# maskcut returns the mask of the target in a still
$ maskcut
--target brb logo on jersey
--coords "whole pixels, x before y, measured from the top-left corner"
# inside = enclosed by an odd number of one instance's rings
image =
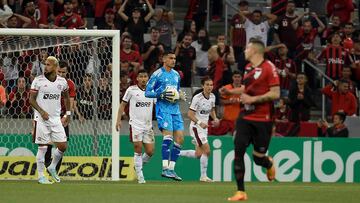
[[[136,105],[136,107],[150,107],[151,103],[152,102],[137,102]]]
[[[55,100],[59,100],[60,96],[60,94],[44,94],[43,99]]]

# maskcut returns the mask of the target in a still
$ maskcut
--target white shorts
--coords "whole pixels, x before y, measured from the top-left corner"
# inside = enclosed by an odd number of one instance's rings
[[[154,133],[153,129],[148,129],[148,130],[136,128],[136,127],[130,125],[130,141],[133,142],[142,142],[148,144],[150,144],[155,142]]]
[[[193,144],[195,144],[200,147],[204,144],[208,143],[208,128],[204,129],[199,126],[195,125],[190,125],[189,129],[190,135],[193,139]]]
[[[46,144],[58,142],[67,142],[67,139],[66,134],[64,128],[61,124],[54,126],[48,126],[40,122],[35,121],[34,129],[33,134],[34,140],[36,144]]]

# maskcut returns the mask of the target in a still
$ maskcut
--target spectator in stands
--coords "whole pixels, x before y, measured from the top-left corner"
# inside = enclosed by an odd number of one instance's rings
[[[90,120],[93,118],[95,105],[94,102],[95,102],[94,91],[93,82],[93,78],[91,74],[85,74],[83,78],[83,85],[78,89],[75,101],[74,102],[74,108],[75,114],[80,121],[80,122],[84,122],[86,120]]]
[[[111,90],[108,79],[104,76],[101,76],[99,80],[98,95],[98,118],[104,120],[110,120],[111,118],[112,99],[111,96],[112,95]]]
[[[143,49],[142,56],[144,63],[144,69],[148,71],[149,75],[150,75],[157,69],[156,65],[158,61],[160,56],[164,53],[164,46],[163,44],[159,42],[159,29],[153,26],[150,30],[150,41],[146,42]]]
[[[222,85],[223,71],[225,67],[225,64],[223,60],[219,55],[217,49],[218,51],[218,47],[216,44],[209,49],[208,53],[209,65],[208,70],[208,74],[212,79],[214,82],[214,92],[217,92],[218,90]]]
[[[351,38],[349,39],[353,38],[353,34],[355,30],[354,29],[354,24],[350,22],[348,23],[346,23],[343,28],[343,32],[342,35],[343,33],[342,39],[344,40],[348,38]]]
[[[141,16],[141,8],[137,7],[133,9],[131,17],[128,17],[124,12],[126,4],[127,6],[128,0],[125,0],[118,12],[121,18],[126,22],[127,22],[127,26],[126,30],[131,34],[133,38],[133,42],[139,45],[141,51],[142,49],[143,51],[144,41],[144,36],[143,36],[146,31],[146,23],[150,20],[154,13],[154,10],[151,5],[149,1],[150,0],[146,0],[146,3],[149,9],[149,13],[144,17]]]
[[[3,87],[1,83],[0,84],[0,119],[4,114],[5,107],[7,100],[7,96],[5,88]]]
[[[38,24],[38,20],[35,16],[36,6],[34,1],[30,0],[26,1],[23,1],[22,6],[23,11],[23,15],[31,20],[31,23],[26,25],[25,24],[21,27],[34,28],[39,28],[40,26],[39,22]],[[43,24],[42,24],[41,23],[42,27],[40,28],[43,28],[47,26]]]
[[[333,79],[333,80],[337,80],[341,78],[342,76],[342,68],[349,63],[348,59],[349,59],[348,53],[346,51],[340,44],[342,39],[341,38],[340,33],[335,33],[330,37],[331,39],[331,44],[328,45],[321,53],[318,57],[318,60],[324,60],[326,64],[326,75]]]
[[[16,81],[18,80],[19,76],[19,72],[20,68],[18,60],[19,54],[18,52],[9,52],[11,53],[4,54],[0,60],[0,65],[2,68],[2,73],[3,71],[5,82],[6,80],[7,88],[6,86],[7,93],[9,93],[13,90],[12,89],[16,87]]]
[[[123,39],[122,44],[122,48],[120,52],[120,63],[121,61],[120,68],[123,72],[124,71],[128,72],[129,76],[130,77],[132,81],[136,81],[137,72],[141,69],[142,69],[142,58],[139,52],[131,49],[132,45],[132,40],[130,36],[125,36]]]
[[[340,32],[341,30],[341,26],[340,17],[335,15],[336,16],[332,16],[330,19],[331,22],[328,25],[324,30],[321,35],[321,45],[325,46],[326,45],[328,41],[330,41],[329,37],[336,32]]]
[[[209,126],[208,131],[209,129],[209,134],[214,135],[223,135],[229,132],[233,132],[235,128],[235,122],[240,112],[240,95],[221,95],[220,102],[221,107],[222,105],[223,111],[223,115],[220,121],[220,123],[218,127],[214,127],[210,125]],[[241,86],[242,75],[240,71],[235,70],[232,74],[232,83],[225,85],[224,88],[228,89],[232,89],[237,88]]]
[[[327,6],[327,13],[328,17],[330,17],[336,15],[340,17],[340,20],[341,24],[346,24],[344,23],[352,22],[352,12],[354,12],[354,6],[352,0],[329,0],[327,3],[326,8]]]
[[[8,104],[9,116],[10,114],[12,118],[31,118],[32,114],[32,109],[29,102],[30,91],[26,84],[26,81],[24,77],[19,77],[17,81],[17,87],[13,89],[9,95],[9,106]]]
[[[345,115],[351,116],[356,115],[357,109],[357,101],[355,96],[350,92],[349,91],[349,81],[345,80],[338,80],[340,81],[335,81],[335,84],[330,84],[325,87],[320,91],[331,100],[331,115],[333,116],[337,112],[343,112],[347,114]]]
[[[13,12],[11,8],[8,6],[7,1],[0,1],[0,27],[7,27],[6,25],[8,20],[12,15],[13,17]]]
[[[7,24],[7,28],[17,28],[28,27],[31,23],[31,19],[22,15],[14,13],[9,19],[8,17]]]
[[[184,23],[182,32],[178,35],[177,42],[182,42],[183,39],[185,35],[190,33],[192,36],[193,41],[197,40],[197,30],[198,30],[201,28],[197,29],[197,27],[195,21],[188,21],[184,22]]]
[[[36,77],[44,73],[45,63],[46,60],[48,56],[48,52],[47,49],[40,49],[40,53],[37,56],[36,60],[32,62],[31,75],[30,77],[31,81]]]
[[[223,71],[223,79],[222,84],[225,85],[229,84],[232,80],[231,75],[232,75],[232,71],[231,67],[235,62],[235,60],[234,51],[232,47],[226,44],[226,38],[224,34],[218,34],[217,37],[217,42],[218,50],[217,50],[220,57],[222,57],[223,60],[225,64]]]
[[[297,16],[295,13],[296,6],[294,1],[288,1],[286,7],[286,13],[278,18],[275,25],[276,30],[275,39],[278,43],[282,43],[285,44],[289,51],[289,55],[292,59],[294,57],[297,43],[296,37],[296,31],[291,24],[293,20],[297,18]]]
[[[119,29],[119,27],[117,27],[117,25],[115,21],[115,13],[114,9],[110,8],[109,8],[107,9],[106,9],[104,17],[104,21],[100,24],[99,23],[98,29],[108,29],[110,30]]]
[[[164,9],[160,8],[156,8],[155,10],[154,8],[154,14],[152,18],[150,19],[150,23],[151,27],[157,26],[156,25],[162,18]]]
[[[176,60],[176,65],[175,70],[180,71],[182,72],[184,76],[181,81],[181,87],[191,87],[192,80],[193,78],[193,74],[196,74],[196,65],[195,67],[196,52],[195,48],[191,46],[192,40],[192,35],[190,34],[186,34],[188,35],[185,35],[181,43],[177,43],[175,50]]]
[[[164,50],[167,51],[171,51],[172,47],[172,39],[174,28],[173,24],[174,23],[170,22],[168,14],[169,13],[167,10],[163,10],[161,19],[156,23],[156,27],[158,27],[160,35],[159,40],[164,46]]]
[[[317,123],[318,125],[318,137],[347,137],[349,136],[349,132],[347,127],[344,123],[346,119],[346,114],[343,112],[336,112],[333,117],[333,125],[331,128],[330,125],[326,122],[328,121],[321,120]]]
[[[123,32],[121,35],[120,39],[121,43],[120,48],[121,49],[123,45],[122,44],[123,39],[126,37],[130,37],[132,40],[132,37],[130,33],[128,32]],[[136,43],[132,42],[132,46],[131,48],[132,50],[140,52],[140,48],[139,47]]]
[[[232,17],[230,25],[230,33],[229,31],[230,37],[230,45],[233,47],[234,51],[235,59],[238,64],[238,69],[243,72],[245,67],[246,63],[244,52],[244,50],[246,46],[246,33],[245,28],[244,21],[242,21],[239,13],[237,13]],[[247,13],[249,13],[248,8],[249,2],[243,0],[239,2],[239,12]]]
[[[290,87],[292,84],[292,80],[293,82],[296,78],[297,70],[295,62],[292,59],[288,58],[288,50],[285,44],[277,44],[279,45],[269,46],[265,49],[270,50],[266,52],[266,53],[274,64],[277,69],[279,76],[280,79],[281,97],[287,97],[289,93]],[[274,53],[270,51],[274,49],[277,49],[277,54],[274,54]]]
[[[343,67],[342,73],[342,77],[341,79],[349,81],[349,91],[354,94],[354,96],[358,97],[357,94],[358,90],[357,92],[358,87],[357,89],[357,83],[353,81],[351,75],[352,77],[352,72],[351,67],[347,66]]]
[[[352,69],[352,74],[354,81],[358,82],[358,86],[359,84],[360,85],[360,50],[360,42],[359,40],[355,40],[354,43],[354,47],[352,52],[349,57],[350,61],[350,66]],[[360,88],[359,86],[357,87]]]
[[[209,63],[208,56],[208,51],[211,46],[211,44],[207,30],[204,28],[203,28],[199,30],[197,40],[192,42],[191,45],[191,46],[195,48],[196,52],[196,57],[195,61],[196,71],[197,75],[201,76],[205,76],[206,74]]]
[[[307,79],[306,74],[302,72],[297,74],[296,81],[296,85],[295,85],[290,89],[289,94],[289,105],[291,109],[290,121],[294,122],[307,121],[310,119],[310,109],[313,105],[314,107],[314,102],[312,98],[312,92],[310,88],[308,87],[307,83]]]
[[[196,25],[197,30],[194,31],[195,35],[199,29],[204,27],[207,14],[207,0],[188,0],[188,9],[184,19],[184,24],[186,24],[189,22],[194,21]],[[180,38],[180,42],[182,39],[183,38]]]
[[[54,24],[54,28],[59,29],[74,29],[74,28],[78,29],[85,28],[86,26],[81,16],[77,14],[74,12],[74,8],[72,3],[71,0],[64,0],[63,9],[64,7],[64,12],[56,16]]]
[[[81,16],[82,20],[84,23],[84,28],[87,27],[87,22],[86,18],[88,14],[88,12],[86,8],[85,9],[84,1],[80,0],[71,0],[72,6],[73,4],[73,9],[74,13],[79,14],[77,15]]]
[[[274,119],[275,123],[274,122],[275,131],[275,135],[284,136],[288,136],[291,131],[294,127],[294,124],[290,122],[289,121],[290,116],[291,114],[290,109],[288,105],[288,98],[286,97],[281,97],[275,109]]]
[[[273,25],[277,18],[277,16],[272,14],[263,14],[262,11],[258,10],[254,10],[251,15],[251,19],[248,19],[246,15],[248,13],[246,12],[240,12],[241,22],[245,24],[244,25],[246,32],[246,43],[248,43],[249,42],[251,38],[256,38],[261,40],[265,45],[267,44],[268,32],[271,26]],[[267,20],[263,22],[262,19],[263,15],[264,16],[268,19]]]
[[[313,51],[314,47],[315,39],[319,32],[320,34],[325,27],[325,26],[322,22],[317,16],[316,13],[311,13],[311,16],[315,19],[319,26],[320,27],[314,28],[313,29],[312,23],[310,19],[307,19],[303,21],[302,26],[298,26],[298,23],[303,17],[306,13],[308,16],[308,12],[303,14],[299,15],[296,19],[292,21],[292,25],[296,31],[296,37],[297,41],[296,52],[294,59],[296,63],[297,67],[301,67],[302,63],[303,60],[313,58],[312,55],[314,55]],[[315,72],[312,68],[305,65],[305,73],[307,74],[308,78],[308,83],[310,87],[315,87],[316,81]]]
[[[297,18],[292,21],[292,25],[293,27],[296,31],[297,45],[296,50],[296,54],[295,58],[300,60],[308,58],[309,53],[313,50],[314,46],[314,42],[316,37],[318,33],[320,33],[324,30],[325,26],[315,13],[311,13],[311,16],[316,20],[319,25],[319,27],[317,28],[313,28],[311,20],[309,19],[304,20],[302,26],[299,26],[299,21],[303,19],[304,15],[308,15],[308,13],[304,13],[300,15]]]

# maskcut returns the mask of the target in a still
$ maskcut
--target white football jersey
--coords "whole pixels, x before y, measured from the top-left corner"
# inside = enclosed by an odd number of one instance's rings
[[[125,102],[129,103],[129,111],[130,117],[129,124],[139,129],[148,130],[152,128],[152,117],[154,104],[157,100],[153,98],[149,98],[145,97],[145,90],[143,90],[139,87],[137,85],[133,85],[133,86],[128,87],[122,99]]]
[[[193,97],[191,104],[189,108],[194,111],[196,112],[195,115],[195,117],[203,123],[207,124],[209,119],[210,114],[212,110],[215,106],[215,96],[212,92],[209,97],[210,98],[206,98],[203,93],[204,92],[200,92]],[[191,123],[192,125],[196,125],[192,120]]]
[[[246,36],[246,44],[248,44],[251,38],[255,38],[261,40],[265,45],[267,44],[267,40],[268,32],[270,28],[268,21],[262,22],[261,23],[257,25],[248,19],[246,19],[244,26],[245,26]]]
[[[49,81],[44,75],[40,75],[34,79],[31,85],[31,91],[37,91],[38,93],[36,100],[37,104],[45,111],[49,114],[49,120],[45,121],[43,119],[38,111],[34,109],[34,120],[45,124],[46,125],[52,126],[61,124],[60,114],[61,112],[61,96],[62,92],[68,89],[68,85],[66,79],[62,77],[58,76],[54,82]]]

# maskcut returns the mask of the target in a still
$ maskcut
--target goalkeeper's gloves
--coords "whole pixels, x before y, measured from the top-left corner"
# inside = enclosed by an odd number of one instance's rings
[[[179,99],[185,101],[187,101],[187,96],[185,92],[181,90],[179,92]]]
[[[168,101],[173,102],[174,98],[174,96],[175,96],[173,91],[169,90],[165,90],[164,92],[160,94],[160,99],[163,99]]]

